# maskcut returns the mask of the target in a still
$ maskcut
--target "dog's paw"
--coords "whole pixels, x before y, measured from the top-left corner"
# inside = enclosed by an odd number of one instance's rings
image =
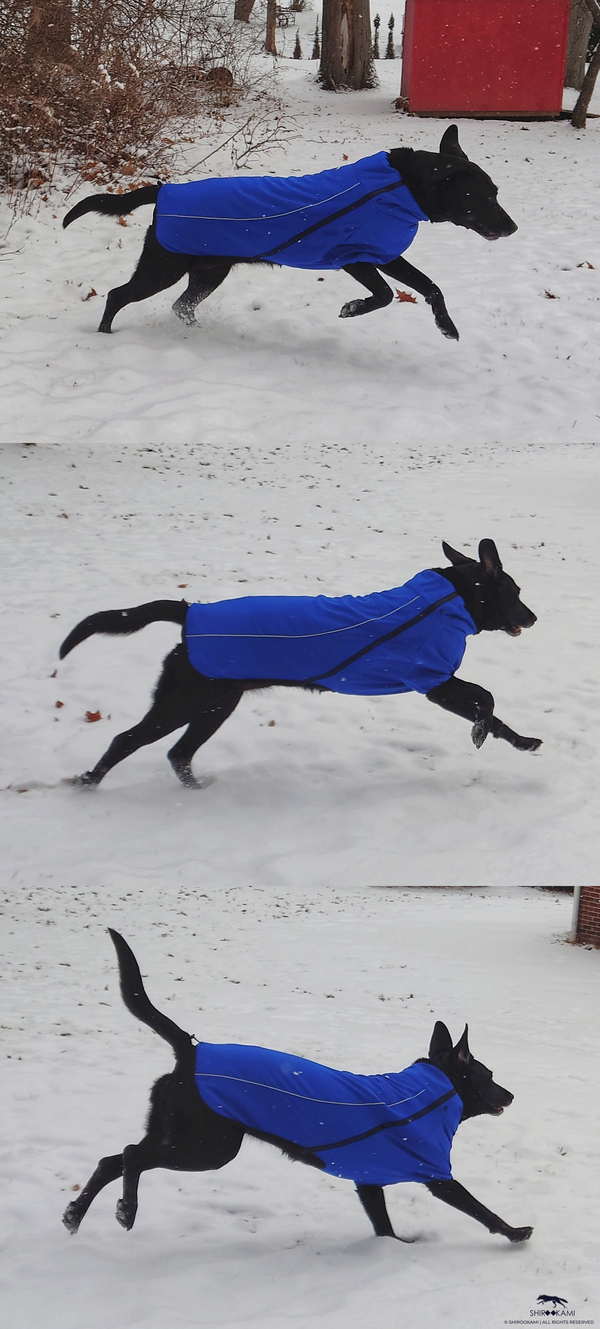
[[[490,725],[488,719],[478,719],[472,727],[471,734],[472,741],[477,749],[481,748],[487,737],[490,731]]]
[[[537,738],[517,736],[517,740],[513,745],[517,750],[524,751],[534,752],[538,751],[541,746],[543,741]]]
[[[208,776],[196,778],[189,764],[180,764],[175,761],[171,761],[172,767],[179,780],[184,787],[194,790],[203,790],[215,781],[215,776]]]
[[[515,1244],[523,1242],[530,1239],[534,1230],[533,1227],[528,1226],[524,1227],[510,1229],[507,1234],[510,1241]]]
[[[80,1225],[81,1219],[76,1202],[72,1201],[67,1207],[62,1217],[62,1221],[68,1232],[72,1235],[76,1234]]]
[[[432,309],[436,325],[445,337],[452,340],[459,341],[459,334],[457,329],[449,315],[442,294],[436,289],[430,296],[426,297],[426,302]]]
[[[116,1206],[115,1216],[120,1225],[127,1231],[131,1230],[134,1224],[136,1215],[136,1210],[126,1205],[123,1199],[119,1199]]]
[[[85,772],[69,781],[73,788],[89,791],[96,789],[98,782],[93,776],[91,772]]]
[[[364,306],[368,303],[366,299],[356,299],[346,303],[342,308],[339,315],[340,318],[352,318],[365,312]]]
[[[216,777],[214,776],[208,776],[198,779],[193,776],[189,779],[183,780],[182,783],[184,787],[195,791],[203,791],[212,784],[215,783]]]
[[[186,326],[191,327],[196,326],[195,309],[195,305],[191,305],[182,301],[181,297],[172,304],[172,310],[176,315]]]

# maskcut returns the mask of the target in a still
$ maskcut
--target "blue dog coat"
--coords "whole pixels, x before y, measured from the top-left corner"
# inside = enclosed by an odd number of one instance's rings
[[[427,569],[401,587],[364,596],[322,597],[246,597],[209,604],[191,604],[186,615],[185,638],[191,664],[198,672],[211,678],[313,683],[332,691],[356,695],[382,695],[414,691],[425,693],[450,678],[459,667],[466,648],[466,636],[478,631],[461,598],[442,575]]]
[[[156,204],[156,233],[159,243],[170,252],[198,255],[220,255],[243,259],[264,257],[277,264],[300,268],[331,270],[358,262],[370,262],[380,267],[394,260],[410,246],[421,221],[429,220],[390,164],[384,151],[346,166],[302,177],[228,177],[161,186]]]
[[[321,1159],[325,1171],[361,1184],[389,1185],[403,1181],[451,1180],[450,1154],[452,1141],[462,1115],[462,1102],[446,1075],[431,1064],[418,1062],[398,1073],[367,1076],[336,1070],[296,1056],[259,1047],[200,1043],[196,1051],[195,1081],[202,1099],[215,1112],[241,1125],[291,1142]]]

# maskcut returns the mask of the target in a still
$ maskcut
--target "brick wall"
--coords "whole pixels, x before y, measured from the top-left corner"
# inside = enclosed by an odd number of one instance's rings
[[[582,886],[581,889],[576,934],[576,943],[592,945],[600,948],[600,886]]]

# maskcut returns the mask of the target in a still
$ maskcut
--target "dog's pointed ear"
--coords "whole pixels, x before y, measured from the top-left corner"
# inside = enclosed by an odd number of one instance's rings
[[[436,1021],[430,1043],[428,1055],[431,1060],[452,1050],[452,1038],[446,1026],[441,1021]]]
[[[460,145],[458,135],[458,129],[457,125],[451,125],[444,133],[440,142],[439,151],[441,154],[455,156],[467,161],[469,160],[466,154]]]
[[[479,559],[486,573],[492,576],[497,576],[502,570],[502,564],[494,541],[490,539],[483,539],[479,545]]]
[[[459,1041],[454,1049],[453,1049],[459,1062],[464,1063],[468,1063],[471,1058],[471,1054],[468,1043],[468,1026],[466,1023],[464,1031]]]
[[[442,540],[442,547],[445,557],[450,561],[453,566],[463,565],[465,564],[474,563],[475,561],[468,556],[455,550],[446,542]]]

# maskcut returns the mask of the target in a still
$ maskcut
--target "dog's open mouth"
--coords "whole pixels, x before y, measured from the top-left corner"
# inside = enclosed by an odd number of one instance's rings
[[[502,1115],[505,1109],[501,1106],[492,1109],[492,1115]]]
[[[504,628],[506,634],[516,637],[521,635],[522,630],[521,626],[511,625]]]

